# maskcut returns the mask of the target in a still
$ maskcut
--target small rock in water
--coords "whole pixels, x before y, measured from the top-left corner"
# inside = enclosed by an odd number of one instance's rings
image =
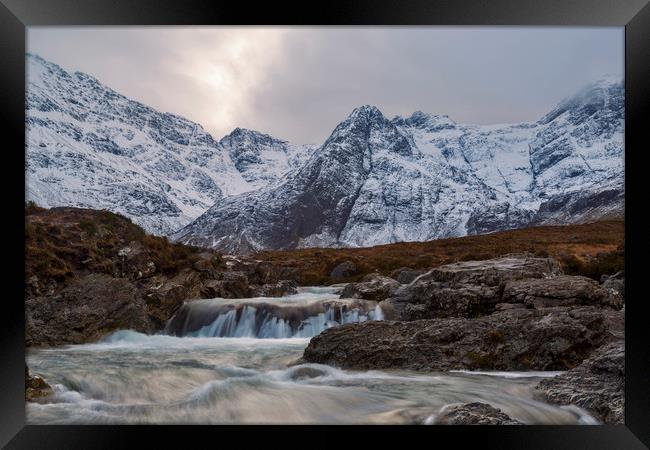
[[[326,372],[320,369],[315,368],[311,367],[298,367],[290,373],[290,378],[294,380],[298,380],[308,378],[314,378],[326,375]]]
[[[30,375],[29,370],[27,366],[25,366],[25,399],[28,401],[34,401],[39,398],[45,397],[53,393],[51,386],[41,377],[37,375]]]
[[[434,424],[447,425],[523,425],[523,423],[517,420],[511,418],[500,410],[488,404],[479,402],[474,402],[456,405],[448,405],[442,408],[437,417],[432,421]]]
[[[297,293],[297,285],[295,281],[289,280],[281,280],[276,283],[269,283],[259,286],[254,286],[252,294],[253,296],[268,297],[280,297]]]

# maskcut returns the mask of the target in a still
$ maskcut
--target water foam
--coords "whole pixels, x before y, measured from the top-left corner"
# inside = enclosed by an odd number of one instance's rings
[[[214,337],[258,338],[265,339],[307,338],[317,335],[326,329],[344,324],[384,319],[383,311],[377,302],[357,299],[340,299],[331,293],[331,288],[327,288],[322,291],[304,291],[294,295],[277,298],[260,297],[248,299],[226,299],[220,298],[195,300],[186,302],[168,323],[165,332],[170,335],[199,338]]]

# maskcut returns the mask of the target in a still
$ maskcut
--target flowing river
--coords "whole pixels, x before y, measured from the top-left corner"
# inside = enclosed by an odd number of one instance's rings
[[[557,407],[533,399],[533,388],[542,377],[555,376],[558,372],[464,372],[428,373],[401,371],[351,371],[318,364],[292,364],[301,356],[311,337],[330,327],[343,323],[383,319],[381,309],[372,301],[338,299],[337,287],[301,288],[298,294],[277,298],[195,300],[184,304],[161,334],[147,335],[128,330],[115,332],[97,343],[46,349],[28,349],[27,363],[31,372],[43,376],[53,387],[55,394],[38,402],[27,403],[27,421],[31,424],[167,424],[184,423],[207,424],[402,424],[431,423],[444,405],[462,402],[483,401],[503,410],[506,414],[527,424],[594,424],[599,422],[578,407]]]

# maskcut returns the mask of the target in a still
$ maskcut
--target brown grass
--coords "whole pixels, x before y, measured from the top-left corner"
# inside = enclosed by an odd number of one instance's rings
[[[136,241],[142,244],[149,259],[155,263],[158,272],[167,274],[174,273],[192,264],[197,258],[198,248],[169,242],[167,238],[149,235],[127,218],[110,212],[75,208],[61,208],[45,209],[26,205],[26,278],[36,275],[43,281],[50,279],[59,282],[66,280],[76,272],[98,272],[119,275],[120,266],[118,252],[131,242]]]
[[[598,278],[604,273],[612,273],[623,268],[624,221],[603,221],[590,224],[534,227],[482,235],[437,240],[425,242],[399,243],[366,248],[350,249],[331,249],[319,248],[284,251],[267,251],[256,254],[255,258],[274,262],[280,265],[297,267],[300,272],[300,283],[305,284],[324,284],[336,282],[328,275],[336,265],[347,260],[354,262],[358,269],[357,273],[343,281],[357,281],[367,274],[376,271],[388,276],[393,270],[403,267],[426,269],[458,261],[488,259],[510,253],[529,252],[539,256],[557,257],[568,272]]]
[[[602,274],[611,274],[623,269],[624,222],[620,221],[604,221],[581,225],[536,227],[482,235],[422,242],[402,243],[355,249],[339,249],[317,248],[286,251],[265,251],[252,256],[256,259],[267,261],[279,266],[296,269],[298,283],[305,285],[319,285],[345,281],[358,281],[366,274],[376,272],[386,275],[399,268],[427,269],[458,261],[489,259],[511,253],[529,252],[539,256],[551,256],[558,259],[566,273],[584,275],[598,280]],[[173,274],[192,265],[198,258],[199,248],[170,242],[167,238],[149,235],[127,218],[110,212],[75,208],[61,208],[45,209],[27,204],[26,209],[26,276],[38,275],[41,280],[63,281],[79,272],[100,272],[119,276],[120,268],[118,251],[133,241],[140,242],[146,250],[148,259],[154,262],[158,273]],[[343,261],[352,261],[357,267],[356,273],[344,280],[333,280],[330,275],[333,268]],[[218,268],[223,263],[221,256],[214,251],[213,265]]]

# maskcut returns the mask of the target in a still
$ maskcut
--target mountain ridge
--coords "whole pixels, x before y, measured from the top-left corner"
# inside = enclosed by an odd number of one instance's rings
[[[126,215],[149,231],[158,234],[169,234],[187,224],[223,197],[253,190],[274,182],[301,160],[296,155],[303,147],[308,154],[309,146],[292,145],[274,138],[263,150],[268,154],[275,152],[275,157],[254,161],[240,171],[230,156],[236,149],[214,139],[201,125],[171,113],[158,111],[140,102],[134,101],[99,82],[96,78],[81,72],[71,73],[37,55],[27,54],[27,87],[26,118],[27,140],[27,198],[44,207],[70,206],[106,209]],[[266,166],[268,170],[261,170],[259,166]]]
[[[530,225],[573,223],[622,216],[624,207],[623,171],[623,82],[609,78],[589,84],[573,96],[565,98],[537,121],[500,125],[470,125],[458,123],[448,116],[415,111],[410,116],[387,118],[376,105],[360,105],[338,124],[322,145],[297,145],[261,132],[238,127],[217,141],[197,123],[169,113],[163,113],[126,97],[101,84],[96,78],[79,72],[71,74],[37,56],[28,54],[27,124],[27,199],[46,207],[71,206],[106,209],[126,215],[152,233],[169,235],[176,240],[235,253],[320,246],[357,247],[478,234]]]
[[[240,252],[308,247],[361,247],[401,241],[418,241],[490,232],[536,224],[571,223],[619,216],[623,210],[623,82],[604,81],[592,84],[559,104],[555,109],[537,121],[517,124],[483,126],[458,124],[448,117],[415,111],[410,117],[387,119],[376,106],[366,105],[356,108],[344,119],[297,173],[288,175],[280,184],[217,204],[172,237],[182,242],[207,246],[230,252]],[[598,204],[606,198],[611,204]]]

